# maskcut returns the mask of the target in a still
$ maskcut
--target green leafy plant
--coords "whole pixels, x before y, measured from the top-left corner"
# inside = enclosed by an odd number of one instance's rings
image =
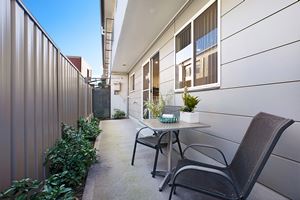
[[[56,143],[56,145],[47,151],[46,162],[49,166],[49,172],[52,174],[57,174],[65,172],[64,177],[64,183],[66,186],[75,188],[81,184],[87,173],[88,168],[96,161],[96,151],[93,147],[89,140],[86,139],[84,135],[79,131],[72,129],[67,129],[63,135],[63,139]]]
[[[35,199],[39,198],[37,197],[41,186],[41,182],[27,178],[28,179],[24,179],[17,181],[13,181],[12,185],[4,191],[5,192],[0,193],[0,199],[11,199],[22,200],[31,199]]]
[[[89,140],[94,141],[100,133],[102,131],[99,128],[99,120],[96,118],[94,118],[89,122],[83,118],[81,117],[78,122],[79,132],[82,134],[84,138]]]
[[[49,168],[50,177],[43,182],[40,182],[36,180],[24,179],[18,181],[14,181],[10,187],[0,194],[0,199],[33,200],[71,200],[75,199],[73,190],[80,186],[87,174],[89,166],[96,162],[96,150],[94,149],[90,140],[92,138],[94,139],[100,133],[99,124],[99,119],[94,118],[89,122],[81,118],[79,122],[79,130],[65,124],[62,124],[62,139],[59,141],[51,148],[47,152],[45,164],[47,164]]]
[[[32,180],[28,178],[17,181],[14,181],[12,185],[2,193],[0,195],[0,199],[29,200],[71,200],[75,199],[74,194],[72,188],[68,188],[63,184],[64,180],[64,173],[60,174],[56,174],[51,176],[46,180],[42,182],[36,180]]]
[[[113,118],[116,119],[121,119],[125,118],[126,115],[125,112],[119,109],[115,109],[115,113],[113,114]]]
[[[72,188],[66,187],[64,183],[65,181],[65,174],[66,176],[67,172],[62,172],[64,173],[56,174],[55,174],[51,176],[46,180],[43,188],[41,192],[38,197],[40,198],[38,199],[49,200],[54,200],[52,199],[59,200],[71,200],[75,199],[74,196],[74,194]]]
[[[197,96],[192,96],[192,95],[188,93],[187,87],[184,88],[184,92],[182,96],[182,97],[184,104],[184,105],[181,109],[181,111],[186,112],[193,112],[195,108],[200,101]]]
[[[153,118],[159,118],[157,117],[161,116],[165,106],[165,102],[161,94],[159,100],[155,102],[156,101],[148,100],[150,101],[145,101],[145,105],[146,109],[144,111],[144,115],[148,112],[146,111],[150,111],[150,112]]]

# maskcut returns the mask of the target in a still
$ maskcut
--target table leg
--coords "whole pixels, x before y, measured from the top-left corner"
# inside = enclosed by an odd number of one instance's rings
[[[162,191],[169,182],[171,178],[172,174],[172,148],[173,136],[172,131],[169,131],[168,137],[169,140],[167,148],[168,152],[168,157],[167,155],[168,160],[167,162],[168,165],[166,174],[162,182],[159,187],[159,191]]]
[[[169,172],[168,171],[160,185],[159,186],[159,191],[162,191],[168,184],[171,178],[171,175],[173,175]]]
[[[168,150],[168,166],[167,171],[171,173],[172,171],[172,152],[173,148],[172,150],[173,139],[173,135],[172,131],[169,131],[169,140],[167,148]]]

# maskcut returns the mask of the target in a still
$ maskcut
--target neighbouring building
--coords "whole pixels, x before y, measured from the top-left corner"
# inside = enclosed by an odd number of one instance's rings
[[[91,78],[92,76],[92,69],[91,65],[88,64],[85,59],[80,56],[67,56],[67,57],[81,73],[83,76],[83,77],[87,78]]]
[[[193,143],[203,143],[217,146],[223,150],[230,162],[233,157],[253,116],[262,111],[293,119],[297,122],[286,130],[275,148],[249,198],[257,200],[262,199],[300,199],[300,84],[300,28],[298,20],[300,16],[300,1],[244,0],[141,0],[137,1],[131,0],[118,1],[102,0],[103,52],[104,76],[111,78],[111,84],[113,89],[114,82],[121,83],[120,91],[115,93],[112,89],[112,105],[116,101],[125,108],[130,118],[138,120],[143,119],[144,101],[157,98],[160,93],[170,105],[182,105],[182,95],[183,89],[186,85],[192,94],[197,96],[202,100],[197,107],[202,122],[210,124],[211,128],[191,131],[187,134],[180,134],[184,146]],[[195,151],[196,157],[220,161],[216,154]]]

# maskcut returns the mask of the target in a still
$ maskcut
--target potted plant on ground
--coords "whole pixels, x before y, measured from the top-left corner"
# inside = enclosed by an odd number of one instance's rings
[[[196,96],[192,96],[192,95],[188,93],[187,87],[185,87],[184,90],[184,92],[182,96],[183,101],[184,105],[181,109],[180,114],[180,120],[189,123],[195,123],[199,122],[199,114],[198,112],[194,112],[195,107],[196,107],[200,100]]]

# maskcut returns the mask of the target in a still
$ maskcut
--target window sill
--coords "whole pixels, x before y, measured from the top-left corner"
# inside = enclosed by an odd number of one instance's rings
[[[219,89],[220,87],[220,83],[212,83],[214,84],[209,84],[200,86],[188,87],[188,91],[190,92],[203,91],[208,90],[212,90]],[[182,89],[175,89],[175,93],[182,93],[184,92],[184,88],[180,88]]]

